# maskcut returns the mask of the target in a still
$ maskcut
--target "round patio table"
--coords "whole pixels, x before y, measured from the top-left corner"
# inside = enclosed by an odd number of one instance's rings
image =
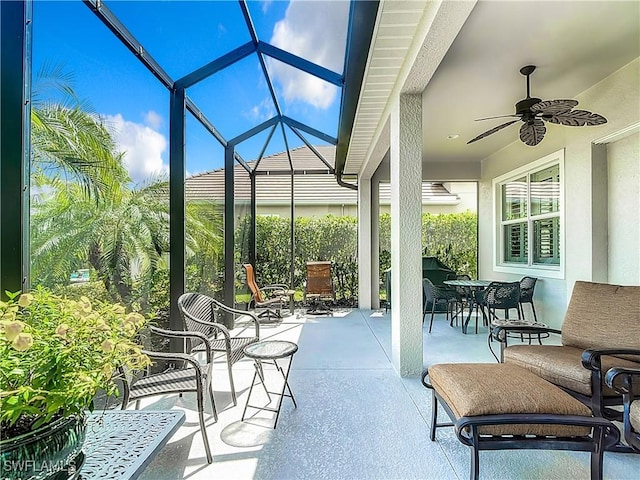
[[[297,408],[296,402],[288,383],[288,377],[291,365],[293,355],[297,352],[298,348],[297,344],[289,341],[277,340],[264,340],[245,346],[244,351],[245,356],[254,360],[255,371],[245,407],[242,416],[243,422],[248,406],[257,410],[264,410],[276,413],[273,428],[276,428],[283,399],[285,396],[291,398],[295,407]],[[263,363],[271,363],[275,366],[277,371],[281,374],[284,380],[281,391],[277,392],[269,391],[265,383],[265,378],[263,368]],[[267,395],[268,402],[265,406],[259,406],[250,404],[251,396],[255,384],[258,377]],[[277,364],[276,360],[291,357],[291,359],[286,367],[286,373],[281,366]],[[269,407],[271,400],[271,395],[276,395],[278,398],[276,408]]]
[[[469,313],[466,320],[462,324],[462,333],[466,334],[472,311],[474,306],[478,305],[476,301],[476,292],[484,289],[492,282],[488,280],[445,280],[443,283],[450,286],[467,288],[473,292],[469,297],[470,301],[469,309]],[[485,315],[484,309],[481,308],[484,319]]]

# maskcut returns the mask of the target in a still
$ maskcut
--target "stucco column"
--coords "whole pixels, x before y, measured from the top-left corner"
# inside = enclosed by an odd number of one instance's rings
[[[371,265],[371,251],[372,247],[371,240],[371,179],[359,179],[358,184],[358,279],[358,301],[360,309],[372,309],[371,283],[370,279],[372,270]]]
[[[376,309],[380,307],[380,278],[379,255],[379,217],[380,213],[379,198],[379,182],[374,174],[371,183],[371,244],[371,286],[372,308]]]
[[[421,229],[422,140],[421,113],[422,100],[420,95],[400,95],[390,112],[390,166],[391,188],[391,244],[392,342],[392,363],[401,376],[419,375],[423,367],[422,298]]]

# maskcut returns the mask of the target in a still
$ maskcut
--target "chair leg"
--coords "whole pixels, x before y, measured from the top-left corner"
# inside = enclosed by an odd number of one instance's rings
[[[202,388],[203,387],[199,386],[197,392],[197,398],[199,417],[200,428],[202,433],[204,445],[208,463],[211,464],[213,460],[208,439],[204,417],[204,398]]]
[[[233,402],[234,406],[237,405],[237,400],[236,395],[233,378],[232,371],[232,365],[229,357],[227,357],[228,371],[230,385],[232,397]]]
[[[429,333],[431,333],[432,329],[433,322],[435,310],[435,301],[433,301],[432,304],[431,315],[429,329]]]
[[[533,301],[531,302],[531,306],[534,318],[534,322],[537,323],[537,317]]]
[[[216,422],[218,421],[218,417],[217,410],[215,402],[213,389],[212,387],[211,380],[210,380],[206,383],[208,383],[208,388],[210,401],[214,418],[214,421]]]

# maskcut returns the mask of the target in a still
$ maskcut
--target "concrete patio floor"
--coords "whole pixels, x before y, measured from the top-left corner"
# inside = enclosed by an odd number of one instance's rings
[[[295,341],[300,347],[293,359],[289,381],[299,408],[285,397],[276,430],[271,428],[273,413],[248,411],[250,418],[240,421],[254,370],[252,361],[246,359],[237,363],[233,369],[239,404],[233,407],[224,363],[215,366],[214,385],[220,420],[214,423],[208,404],[207,430],[215,462],[207,465],[193,395],[157,397],[147,400],[144,409],[184,409],[187,415],[186,422],[147,468],[141,478],[147,480],[184,479],[468,479],[470,452],[456,438],[452,429],[439,429],[436,443],[429,440],[431,397],[418,378],[399,378],[391,364],[391,327],[389,314],[362,310],[336,311],[334,317],[292,316],[277,324],[261,326],[261,339],[281,339]],[[480,453],[480,478],[485,479],[589,479],[589,455],[585,453],[522,450]],[[495,362],[487,347],[487,329],[481,326],[478,333],[461,334],[460,328],[450,328],[441,313],[434,321],[433,334],[424,333],[424,365],[446,362]],[[604,477],[608,479],[640,479],[640,455],[605,453]],[[267,382],[275,389],[273,370],[267,370]]]

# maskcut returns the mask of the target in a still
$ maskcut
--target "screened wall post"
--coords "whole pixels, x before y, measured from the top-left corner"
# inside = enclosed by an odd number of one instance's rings
[[[225,304],[233,308],[235,305],[235,263],[234,259],[235,249],[235,229],[234,172],[234,160],[235,146],[229,143],[225,148],[225,181],[224,196],[225,200],[224,213],[224,263],[225,264],[223,294]],[[233,319],[225,318],[225,323],[230,327],[229,322]]]
[[[253,173],[250,174],[251,188],[250,213],[250,222],[249,245],[249,261],[255,268],[256,264],[256,242],[257,220],[256,184],[256,175]]]
[[[294,282],[295,266],[295,215],[294,192],[294,184],[295,174],[292,168],[291,179],[291,205],[290,209],[291,215],[291,235],[290,240],[291,244],[290,255],[290,280],[289,284],[292,288],[295,284]]]
[[[29,235],[29,219],[30,137],[31,54],[32,4],[31,0],[0,2],[0,42],[2,46],[0,57],[0,103],[1,107],[0,120],[0,290],[3,299],[5,290],[12,292],[29,289],[30,240]]]
[[[185,292],[185,188],[184,184],[185,168],[185,132],[186,128],[185,89],[174,89],[170,95],[170,157],[169,176],[170,190],[169,194],[170,208],[170,314],[169,327],[174,330],[183,330],[183,324],[178,305],[178,298]],[[184,342],[180,339],[171,338],[170,351],[177,352],[184,352]]]

